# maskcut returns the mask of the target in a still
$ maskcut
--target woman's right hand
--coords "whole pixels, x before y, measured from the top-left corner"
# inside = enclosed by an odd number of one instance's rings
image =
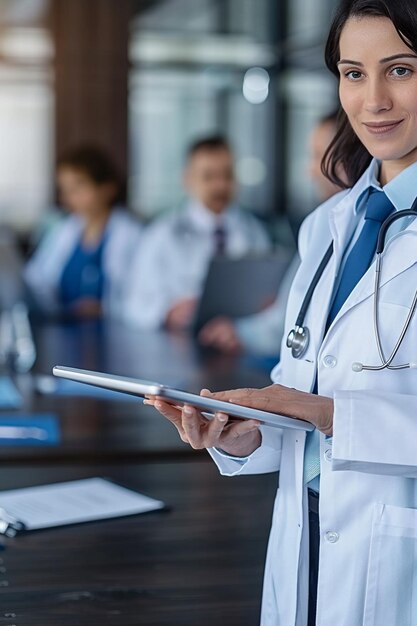
[[[245,457],[253,453],[261,444],[261,435],[259,430],[260,422],[253,420],[229,420],[228,416],[222,413],[216,413],[213,419],[207,419],[194,407],[187,405],[181,408],[169,404],[158,398],[153,397],[145,400],[145,404],[152,405],[166,418],[175,425],[183,442],[189,443],[194,449],[213,448],[219,448],[232,456]]]

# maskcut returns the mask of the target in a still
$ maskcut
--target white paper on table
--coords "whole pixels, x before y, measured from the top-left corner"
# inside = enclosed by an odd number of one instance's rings
[[[18,489],[0,492],[0,506],[8,515],[24,524],[27,530],[33,530],[91,521],[106,519],[147,512],[164,508],[164,503],[120,486],[99,477],[68,482]]]

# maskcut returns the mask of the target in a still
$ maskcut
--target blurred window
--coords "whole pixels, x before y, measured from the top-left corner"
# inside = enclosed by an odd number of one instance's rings
[[[307,213],[317,205],[318,199],[308,175],[309,149],[309,138],[316,123],[322,117],[335,109],[337,104],[337,82],[327,69],[324,62],[324,47],[333,12],[340,0],[322,0],[315,2],[308,0],[287,0],[287,33],[284,44],[284,71],[281,78],[281,86],[286,122],[286,137],[283,160],[286,165],[286,189],[287,209],[294,222],[299,224]]]
[[[239,185],[239,200],[242,205],[260,214],[278,210],[277,201],[280,179],[277,170],[277,109],[275,100],[277,52],[276,47],[277,25],[274,19],[276,3],[269,0],[169,0],[156,3],[136,17],[132,25],[130,48],[131,65],[129,114],[130,140],[130,168],[129,185],[130,205],[148,218],[178,205],[184,200],[181,179],[184,155],[188,144],[199,136],[221,132],[229,138],[235,150]]]
[[[129,117],[130,133],[130,201],[136,210],[150,217],[182,202],[181,173],[186,145],[199,135],[220,131],[228,136],[235,148],[239,184],[239,199],[242,205],[264,216],[288,213],[296,230],[302,219],[318,202],[308,171],[310,133],[319,118],[333,110],[337,102],[337,84],[324,65],[324,46],[333,11],[339,0],[155,0],[136,17],[132,25],[130,47],[131,64]]]
[[[52,62],[53,58],[53,47],[50,33],[42,22],[48,4],[43,0],[2,0],[0,9],[0,221],[8,223],[21,231],[27,231],[37,222],[51,200],[53,163],[53,140],[54,108]]]

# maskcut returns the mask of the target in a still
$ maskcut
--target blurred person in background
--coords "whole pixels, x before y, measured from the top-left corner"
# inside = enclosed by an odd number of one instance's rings
[[[281,283],[277,297],[274,304],[258,314],[234,320],[223,317],[213,318],[202,330],[199,335],[199,340],[202,345],[210,346],[225,352],[238,352],[243,350],[274,357],[279,353],[284,328],[286,305],[291,284],[299,265],[298,253],[291,263]],[[313,129],[309,143],[309,157],[308,172],[313,182],[318,200],[323,202],[338,192],[340,188],[330,181],[323,173],[321,166],[322,159],[336,132],[337,124],[337,110],[320,119]]]
[[[70,150],[59,159],[57,166],[57,183],[61,205],[70,213],[52,227],[40,243],[26,266],[24,274],[30,297],[37,309],[46,314],[68,314],[80,317],[97,317],[103,314],[119,317],[125,294],[127,270],[139,246],[142,228],[121,204],[124,198],[124,185],[115,166],[109,156],[99,148],[86,146]]]
[[[234,201],[236,186],[233,157],[230,146],[224,138],[215,136],[199,140],[189,147],[184,175],[184,185],[188,195],[187,205],[183,209],[158,219],[146,231],[133,267],[131,288],[126,313],[127,321],[134,325],[151,328],[165,327],[171,330],[189,329],[193,321],[198,302],[211,259],[217,254],[223,254],[235,258],[252,253],[263,253],[270,249],[270,241],[266,232],[257,219],[236,205]]]

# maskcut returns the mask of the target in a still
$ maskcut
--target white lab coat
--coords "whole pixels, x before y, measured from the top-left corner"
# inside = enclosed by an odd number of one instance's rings
[[[159,219],[145,231],[141,247],[132,265],[131,284],[124,318],[135,327],[157,328],[163,325],[169,311],[176,302],[186,298],[199,298],[210,261],[213,256],[215,244],[212,234],[216,224],[216,217],[201,205],[192,202],[186,208]],[[229,208],[223,215],[221,219],[227,231],[226,252],[228,256],[236,258],[251,253],[261,253],[270,249],[270,241],[261,223],[246,211],[234,206]]]
[[[273,372],[273,381],[305,391],[312,390],[317,366],[319,394],[335,398],[333,442],[321,434],[320,535],[320,560],[318,590],[317,626],[416,626],[417,617],[417,369],[353,373],[351,365],[356,361],[371,364],[380,364],[373,326],[374,263],[347,299],[323,340],[323,334],[336,271],[354,226],[353,205],[364,187],[365,174],[350,191],[342,192],[319,207],[302,225],[299,244],[301,263],[290,293],[280,363]],[[243,463],[210,450],[222,473],[231,475],[280,471],[279,486],[275,503],[265,573],[261,625],[266,626],[306,626],[308,599],[308,526],[306,489],[303,483],[305,432],[262,427],[262,445]],[[417,220],[387,242],[383,266],[379,307],[382,342],[388,355],[397,340],[417,287]],[[322,257],[332,238],[334,242],[334,254],[316,289],[305,321],[311,332],[310,348],[301,359],[295,360],[284,343],[286,334],[293,327],[303,298]],[[417,361],[417,320],[415,316],[394,363]]]
[[[58,293],[59,285],[62,273],[82,234],[83,228],[83,222],[78,216],[70,215],[61,220],[45,237],[27,264],[24,273],[25,281],[32,296],[37,304],[43,310],[50,313],[58,312],[60,308]],[[127,286],[127,276],[133,256],[139,248],[142,235],[142,226],[125,210],[116,208],[112,212],[106,227],[107,240],[104,248],[103,259],[103,266],[105,277],[105,290],[103,298],[103,308],[104,314],[114,317],[120,317],[124,308]]]

